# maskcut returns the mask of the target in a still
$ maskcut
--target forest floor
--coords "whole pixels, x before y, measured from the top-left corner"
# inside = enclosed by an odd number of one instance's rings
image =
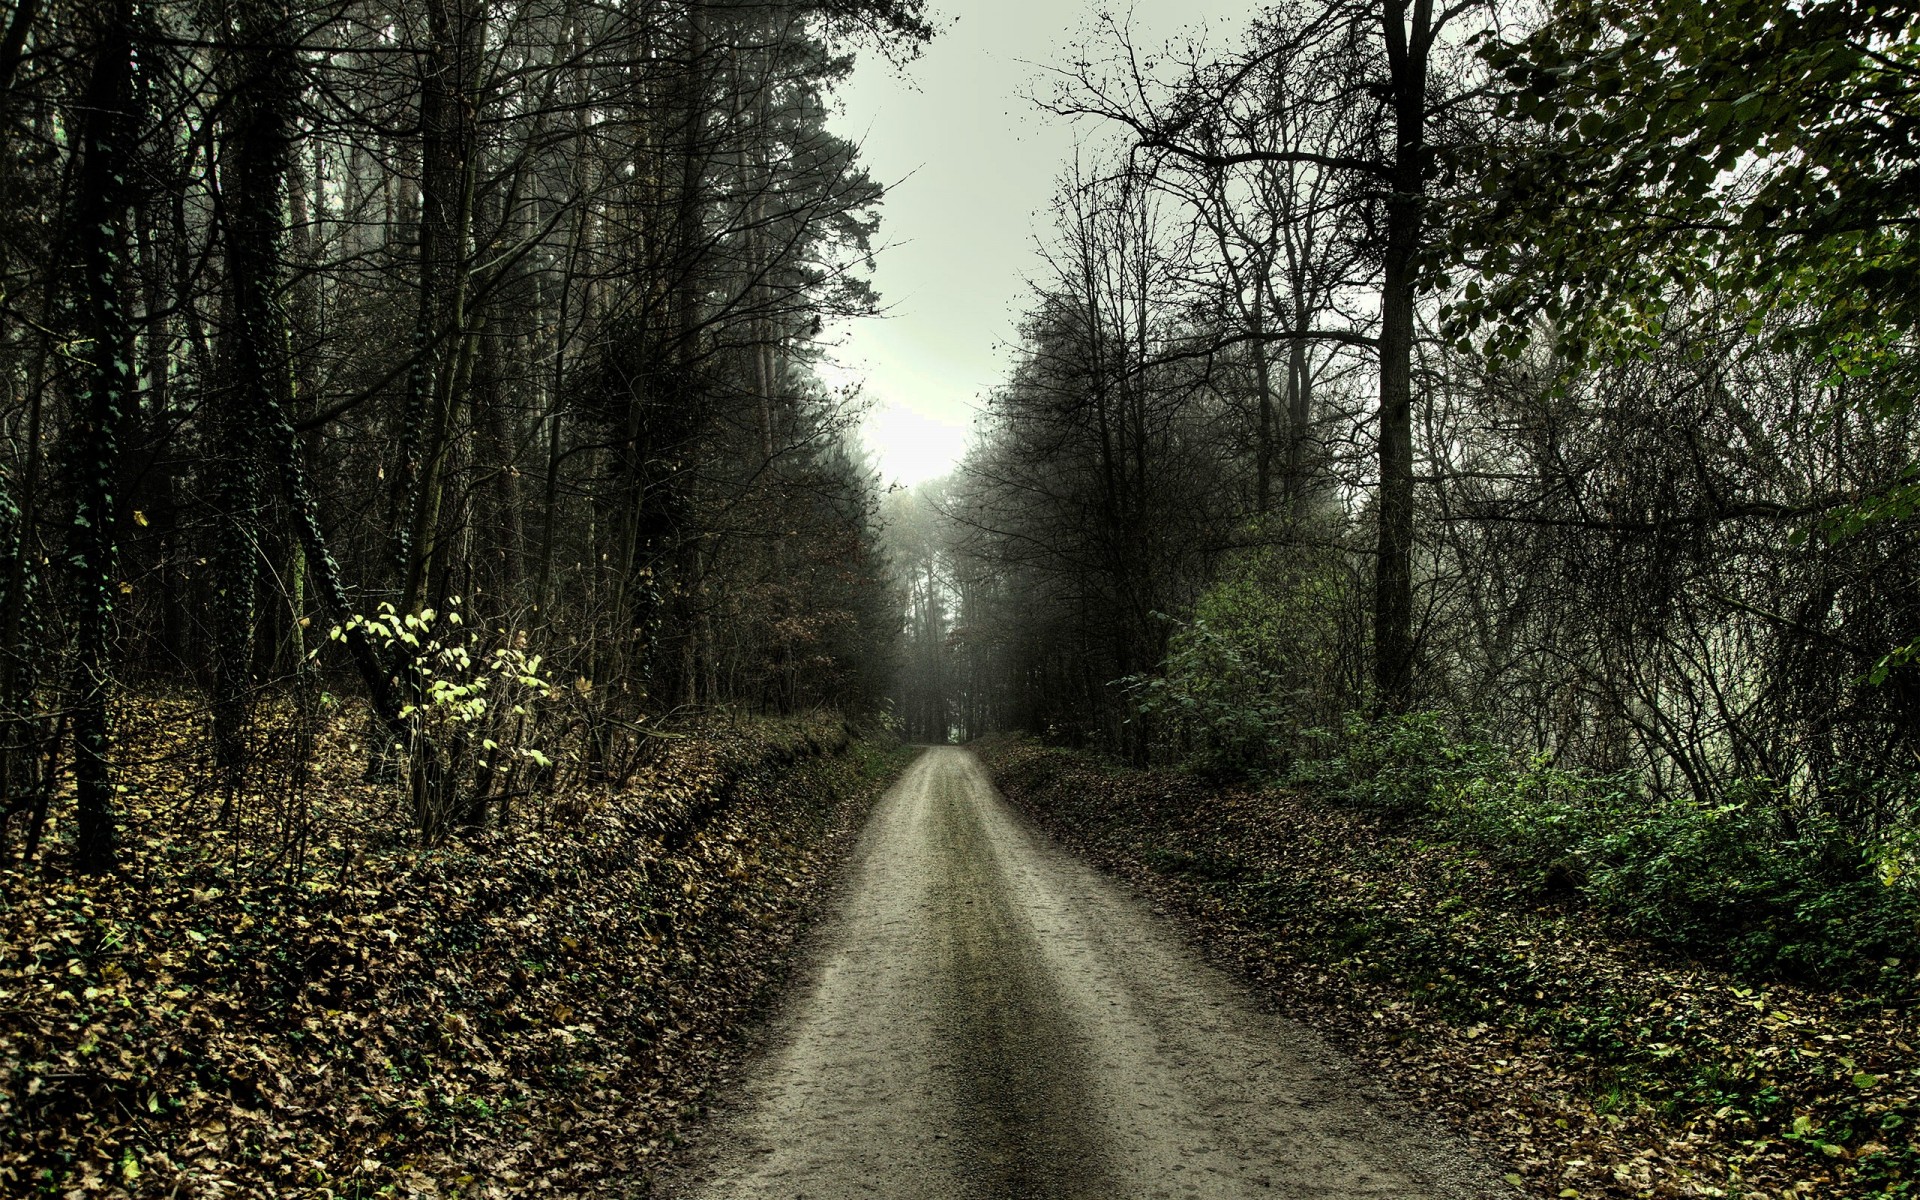
[[[1241,987],[1200,960],[1166,921],[1020,817],[996,794],[974,755],[956,747],[928,749],[877,807],[835,903],[811,937],[810,963],[768,1037],[769,1051],[748,1067],[748,1086],[713,1129],[695,1136],[695,1156],[684,1173],[666,1177],[668,1192],[717,1200],[875,1196],[894,1200],[1130,1200],[1174,1195],[1231,1200],[1263,1195],[1290,1200],[1476,1200],[1506,1191],[1494,1174],[1387,1097],[1299,1023],[1259,1012]]]
[[[1783,983],[1744,980],[1623,937],[1599,914],[1504,876],[1471,849],[1281,789],[1215,788],[1183,773],[1129,770],[1093,756],[997,737],[976,746],[1004,794],[1046,828],[1177,914],[1216,961],[1239,972],[1273,1008],[1308,1023],[1387,1085],[1473,1137],[1519,1195],[1568,1198],[1735,1197],[1746,1199],[1919,1196],[1920,1015],[1910,1008]]]
[[[105,881],[0,873],[0,1193],[10,1196],[370,1196],[647,1195],[651,1170],[740,1048],[737,1037],[777,987],[814,900],[900,755],[852,739],[837,720],[715,724],[673,745],[615,795],[584,792],[525,801],[509,830],[462,838],[431,852],[353,842],[352,831],[394,826],[391,790],[360,785],[353,729],[344,719],[322,730],[317,779],[296,813],[283,790],[248,794],[223,821],[173,735],[190,716],[158,702],[128,716],[137,748],[123,774],[133,820],[125,871]]]

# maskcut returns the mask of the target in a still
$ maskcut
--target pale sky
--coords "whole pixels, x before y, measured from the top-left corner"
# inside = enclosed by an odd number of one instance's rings
[[[851,323],[828,376],[834,383],[862,382],[873,407],[863,429],[887,483],[914,483],[948,472],[965,450],[977,403],[1008,372],[1011,343],[1030,295],[1027,280],[1039,273],[1035,238],[1045,230],[1054,181],[1072,156],[1076,132],[1024,98],[1052,93],[1043,68],[1063,60],[1091,26],[1096,0],[935,0],[941,32],[902,75],[876,56],[864,55],[840,97],[845,110],[836,123],[842,135],[861,143],[869,174],[887,186],[875,283],[890,315]],[[1234,39],[1259,10],[1252,0],[1141,0],[1131,8],[1136,44],[1154,47],[1206,21],[1216,38]]]

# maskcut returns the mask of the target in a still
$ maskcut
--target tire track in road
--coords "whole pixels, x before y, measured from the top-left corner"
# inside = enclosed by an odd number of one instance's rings
[[[1088,1136],[1092,1122],[1082,1108],[1091,1091],[1085,1054],[1073,1027],[1062,1019],[1070,1008],[1048,967],[1037,933],[1018,902],[1017,882],[1004,876],[1005,859],[996,854],[969,778],[959,771],[933,771],[930,777],[930,832],[940,870],[931,887],[938,899],[945,945],[937,1008],[947,1061],[952,1063],[966,1120],[955,1132],[972,1151],[976,1177],[968,1178],[969,1192],[998,1197],[1105,1197],[1115,1195],[1098,1142]]]

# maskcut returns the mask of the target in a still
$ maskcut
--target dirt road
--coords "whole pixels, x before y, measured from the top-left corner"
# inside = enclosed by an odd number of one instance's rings
[[[1353,1067],[1301,1027],[1256,1010],[1236,985],[1198,960],[1170,927],[1111,881],[1058,848],[1010,810],[967,751],[938,747],[922,755],[881,803],[863,837],[837,910],[819,932],[811,974],[803,978],[736,1102],[717,1121],[668,1191],[702,1199],[885,1197],[889,1200],[991,1200],[1156,1197],[1440,1198],[1491,1195],[1485,1172],[1435,1140],[1377,1113]]]

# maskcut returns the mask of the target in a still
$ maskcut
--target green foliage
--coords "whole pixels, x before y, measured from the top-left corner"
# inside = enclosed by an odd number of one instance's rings
[[[1656,328],[1677,290],[1704,283],[1753,310],[1807,306],[1813,326],[1802,330],[1842,361],[1870,357],[1883,328],[1910,328],[1916,303],[1909,201],[1900,182],[1914,165],[1916,14],[1911,4],[1869,4],[1859,0],[1741,0],[1707,7],[1687,0],[1605,0],[1566,8],[1518,43],[1494,45],[1487,56],[1508,84],[1502,115],[1530,124],[1535,138],[1523,146],[1503,145],[1481,165],[1491,203],[1484,224],[1465,228],[1492,251],[1480,264],[1489,289],[1470,284],[1457,314],[1471,321],[1493,312],[1523,318],[1506,331],[1523,336],[1535,312],[1584,326],[1566,331],[1576,344],[1590,335],[1603,344]]]
[[[1447,324],[1461,349],[1519,358],[1549,321],[1557,365],[1570,373],[1592,358],[1647,358],[1676,316],[1712,309],[1715,321],[1816,362],[1828,376],[1816,403],[1824,419],[1885,422],[1897,438],[1915,396],[1915,329],[1920,322],[1920,240],[1914,237],[1911,182],[1920,162],[1920,5],[1859,0],[1602,0],[1562,7],[1518,42],[1488,44],[1485,57],[1507,84],[1499,108],[1518,133],[1487,147],[1473,167],[1484,205],[1473,218],[1457,222],[1456,262],[1473,262],[1477,275],[1457,295]],[[1832,543],[1912,518],[1920,503],[1913,467],[1894,464],[1808,511],[1799,537],[1818,531]],[[1920,659],[1920,641],[1901,634],[1865,675],[1873,685]]]
[[[1600,775],[1559,768],[1545,755],[1537,755],[1519,764],[1489,755],[1478,761],[1485,767],[1444,798],[1443,811],[1446,820],[1471,840],[1494,851],[1496,857],[1510,866],[1579,877],[1582,873],[1583,850],[1598,837],[1635,820],[1645,807],[1637,780],[1632,774]]]
[[[1897,986],[1911,976],[1912,959],[1920,945],[1920,890],[1875,871],[1876,853],[1866,853],[1831,820],[1814,813],[1791,819],[1779,789],[1763,780],[1736,787],[1720,805],[1655,802],[1632,820],[1592,834],[1576,850],[1593,864],[1588,889],[1597,900],[1628,917],[1638,933],[1726,960],[1739,970],[1866,986]]]
[[[1638,935],[1753,975],[1789,977],[1898,993],[1912,990],[1914,961],[1920,954],[1920,836],[1903,826],[1864,847],[1833,818],[1797,802],[1785,788],[1766,780],[1736,781],[1710,803],[1649,796],[1633,773],[1599,774],[1561,767],[1542,754],[1520,759],[1477,737],[1456,733],[1438,713],[1371,720],[1354,717],[1338,730],[1314,732],[1319,751],[1295,764],[1288,782],[1352,807],[1399,818],[1428,820],[1443,836],[1477,845],[1524,889],[1573,892],[1608,911]]]
[[[1307,730],[1304,736],[1315,751],[1295,764],[1288,782],[1323,789],[1351,806],[1385,815],[1404,817],[1430,814],[1442,808],[1445,798],[1482,780],[1495,770],[1500,754],[1488,743],[1454,736],[1436,712],[1423,712],[1370,720],[1352,713],[1340,728]]]
[[[1202,616],[1181,629],[1173,639],[1162,676],[1138,677],[1128,682],[1138,711],[1159,721],[1164,734],[1182,747],[1187,765],[1206,774],[1240,774],[1263,767],[1282,755],[1292,709],[1283,677],[1260,660],[1256,647],[1240,636],[1242,630],[1218,628]]]
[[[1248,553],[1230,566],[1197,603],[1192,619],[1174,633],[1160,675],[1128,680],[1137,710],[1154,722],[1165,751],[1191,769],[1215,776],[1239,776],[1284,768],[1297,751],[1302,731],[1339,707],[1338,614],[1342,600],[1341,581],[1327,558],[1289,546]]]

